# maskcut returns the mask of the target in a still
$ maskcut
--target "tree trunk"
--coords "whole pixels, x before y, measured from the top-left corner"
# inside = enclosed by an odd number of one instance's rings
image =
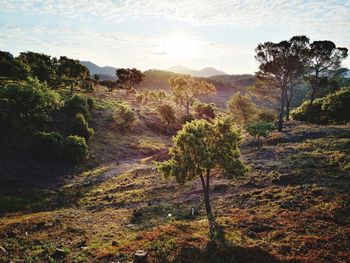
[[[212,212],[210,201],[210,187],[209,182],[210,170],[207,170],[206,175],[206,183],[203,176],[202,175],[200,176],[202,184],[203,190],[205,207],[209,225],[209,235],[211,240],[213,240],[216,238],[217,230],[217,226],[215,218]]]
[[[289,113],[290,111],[290,102],[287,101],[286,104],[286,121],[289,121],[290,119]]]
[[[281,101],[280,110],[278,124],[278,131],[281,132],[283,131],[283,121],[284,105],[285,98],[284,94],[285,96],[283,89],[281,92]]]
[[[186,116],[189,116],[190,115],[190,111],[189,102],[187,102],[185,108],[186,106]]]

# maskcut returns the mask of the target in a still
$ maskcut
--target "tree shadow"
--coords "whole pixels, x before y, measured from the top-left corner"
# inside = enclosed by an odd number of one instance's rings
[[[216,243],[211,241],[206,244],[205,249],[201,249],[194,247],[183,247],[176,257],[172,262],[177,263],[185,263],[189,262],[194,263],[277,263],[288,262],[290,263],[299,261],[283,261],[277,258],[266,251],[258,247],[245,247],[237,246],[230,244]]]

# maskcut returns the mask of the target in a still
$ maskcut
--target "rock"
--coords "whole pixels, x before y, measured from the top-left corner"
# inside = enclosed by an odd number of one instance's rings
[[[56,260],[60,260],[65,258],[66,256],[66,252],[63,250],[58,248],[57,247],[55,251],[51,256],[52,258]]]
[[[133,263],[147,263],[148,253],[147,251],[143,250],[137,250],[134,254],[134,259]]]

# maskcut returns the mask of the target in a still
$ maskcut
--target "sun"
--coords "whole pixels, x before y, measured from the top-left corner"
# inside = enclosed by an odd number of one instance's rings
[[[197,45],[196,41],[188,37],[184,36],[171,36],[173,37],[166,38],[160,41],[159,45],[157,49],[162,53],[174,59],[179,59],[183,60],[193,58],[194,55],[196,51]]]

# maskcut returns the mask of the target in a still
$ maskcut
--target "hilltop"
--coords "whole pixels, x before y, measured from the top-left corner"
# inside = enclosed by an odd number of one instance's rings
[[[194,76],[195,77],[201,77],[208,78],[213,76],[222,75],[228,75],[228,74],[222,71],[216,69],[212,67],[206,67],[200,70],[195,70],[185,67],[177,65],[168,69],[169,71],[181,74],[185,74]]]

